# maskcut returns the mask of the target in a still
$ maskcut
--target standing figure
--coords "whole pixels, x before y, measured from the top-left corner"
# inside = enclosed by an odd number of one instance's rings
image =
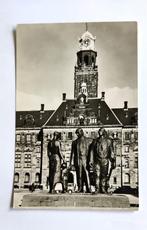
[[[74,141],[72,143],[71,155],[70,160],[70,166],[71,166],[73,161],[76,172],[78,188],[78,192],[83,192],[83,186],[85,182],[86,188],[86,192],[90,192],[90,188],[89,177],[87,169],[87,165],[88,149],[88,143],[87,139],[84,135],[83,129],[79,128],[76,131],[77,139]]]
[[[64,158],[61,152],[59,137],[59,133],[58,132],[54,132],[54,136],[53,139],[49,141],[48,145],[48,149],[49,165],[49,177],[50,193],[55,192],[55,190],[54,189],[56,184],[61,182],[61,159],[62,159],[64,163]]]
[[[104,128],[100,128],[98,132],[99,136],[98,138],[93,141],[91,150],[90,163],[91,167],[93,164],[95,181],[96,192],[99,193],[99,192],[103,193],[107,193],[107,190],[109,186],[109,181],[112,171],[116,166],[116,158],[114,152],[113,144],[112,139],[109,138],[105,129]],[[111,165],[109,168],[109,164],[111,163]]]

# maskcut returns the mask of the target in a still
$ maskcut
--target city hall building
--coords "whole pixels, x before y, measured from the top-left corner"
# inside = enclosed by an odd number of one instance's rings
[[[68,166],[70,158],[72,141],[76,139],[76,135],[75,132],[78,127],[81,127],[90,144],[97,136],[100,127],[104,127],[108,133],[109,137],[113,138],[116,157],[116,167],[113,171],[110,180],[110,185],[114,187],[130,186],[132,188],[138,188],[138,131],[137,124],[138,120],[137,115],[138,111],[137,108],[129,108],[126,100],[123,108],[110,108],[105,100],[105,92],[102,92],[100,98],[98,98],[98,78],[97,53],[95,49],[95,37],[87,31],[79,38],[79,50],[77,53],[77,62],[74,68],[74,98],[69,100],[64,92],[60,106],[55,110],[45,110],[44,105],[41,105],[40,111],[16,111],[16,143],[15,166],[14,189],[27,189],[33,182],[40,188],[44,190],[48,190],[49,162],[47,148],[49,140],[53,137],[53,133],[57,131],[60,133],[61,149]],[[76,184],[75,170],[70,172],[69,181]]]

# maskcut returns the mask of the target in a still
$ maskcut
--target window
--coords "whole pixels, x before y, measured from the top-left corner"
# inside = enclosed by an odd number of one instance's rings
[[[92,63],[96,62],[95,61],[95,59],[93,55],[92,57]]]
[[[125,152],[129,152],[129,146],[125,146]]]
[[[125,112],[124,114],[125,118],[128,118],[128,112]]]
[[[14,183],[18,183],[19,181],[19,173],[15,173],[14,182]]]
[[[130,176],[127,172],[124,176],[124,184],[129,184],[130,182]]]
[[[29,114],[28,113],[25,117],[24,123],[26,127],[27,126],[28,127],[33,126],[35,121],[33,115]]]
[[[31,166],[31,154],[25,154],[24,165],[25,168],[30,168]]]
[[[22,139],[21,137],[22,143],[25,143],[25,136],[26,135],[22,134]]]
[[[31,174],[27,173],[26,172],[24,182],[27,183],[31,182],[30,181],[30,175]]]
[[[88,65],[89,61],[89,59],[88,55],[85,55],[84,58],[84,62],[86,66]]]
[[[74,118],[72,117],[70,118],[69,119],[69,124],[74,124]]]
[[[109,114],[106,115],[106,120],[109,120]]]
[[[91,138],[95,139],[95,132],[91,132]]]
[[[116,184],[117,184],[117,178],[115,177],[113,177],[113,183]]]
[[[72,132],[68,132],[68,139],[72,140]]]
[[[97,123],[97,119],[95,118],[91,118],[91,122],[92,124],[96,124]]]
[[[126,159],[125,162],[125,168],[129,168],[129,159]]]
[[[30,142],[31,140],[31,135],[29,134],[28,133],[26,139],[27,137],[27,142]]]
[[[37,135],[33,134],[32,139],[33,142],[36,142],[36,136]]]
[[[21,154],[16,154],[15,157],[15,168],[20,168],[21,166]]]
[[[36,161],[36,167],[39,168],[40,168],[40,158],[37,158]]]
[[[40,146],[37,146],[36,149],[36,153],[40,153]]]
[[[138,139],[138,132],[135,132],[134,135],[134,137],[137,141]]]
[[[22,115],[21,116],[20,114],[19,119],[22,120]]]
[[[138,168],[138,157],[135,157],[134,164],[134,168]]]
[[[57,114],[56,119],[57,123],[59,120],[59,116]]]
[[[114,138],[116,139],[118,137],[118,133],[116,132],[114,132]]]
[[[35,178],[35,182],[38,183],[40,182],[40,173],[36,173]]]
[[[17,134],[16,137],[16,141],[19,142],[20,142],[20,134]]]
[[[129,132],[125,132],[125,140],[130,140],[130,133]]]

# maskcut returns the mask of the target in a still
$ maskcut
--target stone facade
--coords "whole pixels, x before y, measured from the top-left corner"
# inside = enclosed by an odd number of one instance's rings
[[[123,145],[122,152],[122,176],[123,174],[122,180],[123,180],[122,184],[130,187],[135,188],[138,186],[138,132],[137,128],[124,128],[122,132],[123,136],[122,141]]]
[[[71,149],[71,142],[77,138],[75,132],[77,127],[47,127],[43,129],[42,135],[43,145],[38,138],[40,129],[34,130],[28,129],[26,130],[22,129],[16,130],[16,143],[15,166],[15,175],[14,184],[15,188],[27,188],[33,183],[42,185],[44,190],[48,189],[49,162],[47,151],[48,140],[52,137],[54,132],[57,131],[61,134],[61,149],[68,166],[69,164]],[[132,129],[132,128],[113,127],[105,128],[110,136],[114,135],[114,142],[116,158],[116,169],[112,173],[110,180],[110,185],[114,187],[129,186],[132,188],[138,187],[138,145],[137,128]],[[99,126],[93,127],[83,127],[84,132],[85,136],[89,138],[89,144],[91,143],[92,139],[96,138],[98,132]]]
[[[16,188],[20,188],[20,189],[24,188],[28,188],[30,184],[34,182],[38,185],[40,184],[40,180],[41,160],[41,141],[38,141],[38,135],[40,131],[40,129],[17,129],[16,132],[16,144],[15,163],[15,168],[14,187]]]

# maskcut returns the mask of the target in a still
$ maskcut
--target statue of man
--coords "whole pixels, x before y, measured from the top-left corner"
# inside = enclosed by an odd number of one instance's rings
[[[85,182],[86,188],[86,192],[90,192],[90,186],[89,177],[87,169],[87,165],[88,149],[88,144],[87,139],[84,135],[83,129],[79,128],[76,131],[77,139],[74,141],[72,143],[71,155],[70,160],[70,165],[71,167],[73,161],[76,172],[78,188],[78,192],[83,192],[83,186]]]
[[[52,193],[55,192],[54,189],[56,184],[61,182],[61,159],[65,162],[61,151],[59,138],[59,134],[58,132],[54,132],[54,134],[53,139],[49,141],[48,146],[49,165],[49,179],[50,191],[48,192]]]
[[[90,165],[93,166],[94,171],[95,181],[96,192],[99,193],[107,193],[107,190],[109,185],[109,181],[112,171],[116,166],[116,157],[114,153],[114,151],[112,139],[109,138],[105,129],[104,128],[100,128],[98,132],[99,136],[98,138],[93,141],[91,150],[90,159]],[[111,163],[110,172],[109,169],[109,164]]]

